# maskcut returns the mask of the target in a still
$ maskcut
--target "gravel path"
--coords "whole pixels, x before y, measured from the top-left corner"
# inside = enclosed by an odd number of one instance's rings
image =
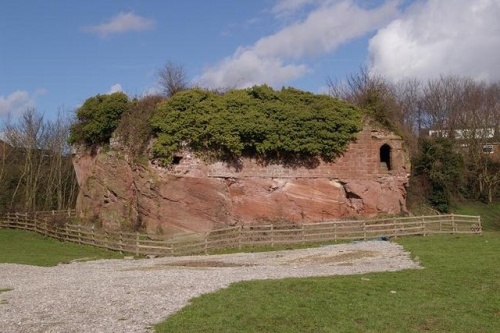
[[[307,249],[261,253],[145,259],[139,260],[103,260],[88,262],[76,262],[48,268],[13,264],[0,264],[0,289],[14,289],[0,294],[0,332],[6,333],[35,332],[151,332],[153,325],[188,304],[191,298],[223,288],[234,282],[246,280],[338,275],[419,268],[418,264],[412,261],[409,254],[398,244],[382,241],[369,241]]]

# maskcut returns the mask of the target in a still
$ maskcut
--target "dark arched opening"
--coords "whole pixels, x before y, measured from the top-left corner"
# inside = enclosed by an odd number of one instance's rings
[[[385,144],[380,147],[380,159],[381,167],[388,170],[389,172],[392,168],[391,163],[391,147],[387,144]]]
[[[184,156],[174,155],[173,160],[172,164],[173,163],[175,165],[181,164],[180,163],[181,161],[183,157]]]

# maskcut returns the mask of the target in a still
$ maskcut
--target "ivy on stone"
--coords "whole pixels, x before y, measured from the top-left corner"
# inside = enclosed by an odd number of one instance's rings
[[[318,95],[288,87],[277,91],[265,85],[240,90],[233,90],[223,94],[212,91],[197,89],[180,92],[158,106],[150,121],[156,139],[152,147],[153,156],[158,159],[165,165],[171,164],[175,153],[184,145],[189,146],[193,151],[225,160],[233,159],[245,156],[282,161],[287,160],[302,160],[319,157],[329,161],[342,154],[361,129],[361,111],[352,105],[326,95]]]

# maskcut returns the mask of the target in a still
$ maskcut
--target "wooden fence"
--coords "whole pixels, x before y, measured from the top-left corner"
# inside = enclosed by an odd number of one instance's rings
[[[33,231],[59,240],[91,245],[112,250],[148,255],[159,255],[166,256],[197,254],[205,254],[211,251],[224,249],[260,246],[273,246],[303,243],[316,243],[345,240],[362,240],[375,239],[383,237],[397,237],[410,235],[451,234],[482,234],[481,221],[479,216],[456,215],[440,215],[367,220],[355,220],[300,224],[260,225],[243,225],[214,230],[205,234],[185,234],[171,238],[163,238],[158,235],[124,232],[115,232],[96,229],[88,226],[57,223],[62,220],[54,217],[69,217],[74,216],[74,211],[53,211],[28,214],[6,214],[0,217],[0,228],[13,228]]]

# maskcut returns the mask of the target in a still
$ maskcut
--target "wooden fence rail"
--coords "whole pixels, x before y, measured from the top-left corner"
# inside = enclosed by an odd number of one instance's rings
[[[33,231],[43,235],[65,241],[90,245],[117,251],[134,253],[138,255],[160,255],[164,256],[200,254],[205,254],[214,250],[259,246],[272,246],[302,243],[316,243],[343,240],[364,240],[385,237],[397,237],[411,235],[426,235],[443,233],[452,234],[482,234],[481,220],[479,216],[457,215],[442,215],[366,220],[339,221],[303,224],[269,225],[243,225],[214,230],[206,234],[188,234],[172,238],[163,238],[158,235],[151,235],[139,233],[104,231],[87,226],[61,223],[59,217],[75,217],[74,211],[51,211],[24,214],[16,213],[11,213],[0,216],[0,228],[12,228]]]

